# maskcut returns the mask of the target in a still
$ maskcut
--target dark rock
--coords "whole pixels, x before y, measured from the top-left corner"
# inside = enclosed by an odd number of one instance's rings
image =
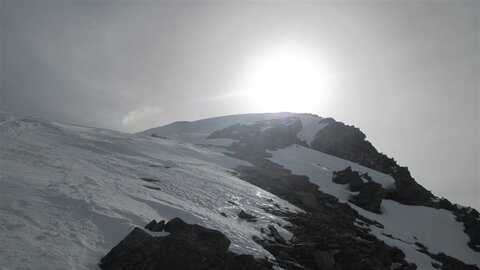
[[[303,192],[299,191],[294,194],[299,203],[296,203],[304,206],[301,208],[308,209],[314,209],[318,206],[318,202],[317,199],[314,194],[307,192]]]
[[[375,213],[381,213],[380,208],[382,200],[386,197],[387,194],[380,184],[372,181],[370,177],[366,174],[361,175],[358,171],[352,171],[351,167],[348,167],[343,170],[334,172],[332,179],[332,181],[338,184],[348,184],[351,191],[355,192],[359,191],[359,193],[351,198],[349,201],[362,208]],[[362,178],[362,177],[366,179],[366,183]]]
[[[359,191],[364,187],[365,183],[361,178],[360,176],[359,178],[355,178],[351,179],[349,183],[349,187],[350,191],[355,192]]]
[[[368,182],[363,186],[358,194],[352,197],[349,201],[358,206],[366,210],[376,213],[381,213],[381,204],[382,200],[386,197],[386,191],[382,188],[380,184],[373,182]]]
[[[415,242],[415,245],[422,249],[427,250],[428,248],[426,246],[419,242]]]
[[[189,269],[193,270],[214,269],[218,270],[223,269],[239,270],[256,269],[271,269],[271,264],[264,260],[256,260],[250,255],[239,255],[229,252],[230,241],[221,232],[203,227],[199,225],[193,225],[187,224],[178,218],[174,218],[165,225],[171,233],[163,237],[153,237],[139,228],[135,228],[132,232],[106,255],[101,261],[99,265],[103,270],[118,269],[128,270],[133,269],[143,270],[152,269]]]
[[[187,223],[186,223],[181,219],[177,217],[175,218],[174,218],[167,223],[165,224],[164,229],[166,232],[173,233],[178,231],[182,231],[186,229],[188,225]]]
[[[464,224],[464,232],[469,236],[470,240],[468,244],[470,248],[477,252],[480,252],[480,215],[478,211],[472,208],[468,207],[460,207],[452,206],[452,211],[456,217],[456,220]]]
[[[158,232],[160,232],[164,230],[165,224],[165,220],[162,220],[156,224],[151,231]]]
[[[268,228],[270,231],[269,236],[274,238],[276,242],[280,243],[281,244],[285,244],[287,243],[285,239],[279,234],[277,229],[273,225],[269,225]]]
[[[151,186],[147,185],[144,185],[144,187],[154,190],[160,191],[161,189],[158,187]]]
[[[291,121],[284,121],[284,119],[273,119],[250,125],[236,124],[210,134],[207,138],[226,138],[238,140],[240,142],[232,144],[232,147],[237,148],[236,150],[262,156],[266,156],[266,148],[271,150],[288,146],[296,143],[301,145],[305,145],[305,142],[298,140],[297,134],[301,129],[302,127],[300,119],[296,118],[290,118]]]
[[[161,182],[159,180],[151,178],[145,177],[144,177],[140,178],[140,179],[146,182],[155,183]]]
[[[233,205],[237,206],[238,204],[230,200],[227,201],[227,202]]]
[[[252,215],[247,213],[244,210],[240,210],[242,211],[238,214],[239,218],[240,218],[247,221],[252,222],[256,221],[256,217]]]
[[[351,167],[349,166],[343,170],[337,171],[333,173],[332,181],[335,183],[344,185],[347,184],[349,185],[349,189],[353,192],[355,192],[359,191],[363,188],[366,183],[371,182],[372,182],[370,177],[366,174],[361,175],[360,173],[356,171],[352,171]],[[365,182],[362,178],[366,178]]]
[[[159,253],[165,253],[164,246],[159,246],[153,237],[139,228],[134,228],[127,236],[104,257],[102,259],[99,265],[102,269],[122,269],[127,270],[132,269],[147,269],[152,262],[148,258],[154,258]]]
[[[433,259],[442,263],[441,269],[448,270],[478,270],[480,269],[478,266],[474,265],[470,265],[463,262],[455,258],[449,256],[443,253],[433,254],[428,251],[428,250],[424,249],[420,249],[419,251],[424,253],[431,257]]]
[[[390,192],[390,199],[397,201],[403,204],[431,206],[433,205],[431,192],[427,190],[416,182],[410,174],[407,168],[399,166],[395,160],[377,151],[370,142],[366,140],[366,135],[357,128],[353,126],[349,126],[331,119],[324,120],[328,125],[317,133],[316,138],[311,142],[311,147],[316,150],[345,159],[355,162],[367,167],[384,173],[390,175],[395,179],[396,189]]]
[[[350,166],[348,166],[343,170],[334,172],[333,175],[332,181],[335,183],[343,185],[348,184],[352,178],[359,177],[360,177],[358,173],[357,172],[353,172]]]
[[[155,219],[153,220],[144,227],[145,228],[151,231],[154,229],[157,224],[156,220]]]
[[[317,269],[328,270],[334,269],[335,264],[335,260],[333,255],[328,252],[322,251],[316,251],[313,253],[314,257],[315,264],[317,268]]]

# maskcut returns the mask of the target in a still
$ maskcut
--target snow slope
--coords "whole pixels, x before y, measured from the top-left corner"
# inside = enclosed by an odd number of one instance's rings
[[[311,182],[316,184],[324,192],[332,195],[346,202],[352,193],[343,185],[339,185],[331,181],[334,171],[342,170],[349,166],[355,171],[369,174],[372,178],[372,180],[380,184],[387,189],[395,189],[395,180],[390,176],[349,161],[330,155],[302,146],[296,145],[292,145],[285,148],[274,151],[269,151],[272,156],[271,161],[281,165],[290,170],[295,174],[308,176]]]
[[[177,141],[127,134],[106,130],[65,125],[0,112],[0,240],[0,269],[94,269],[99,259],[115,245],[135,226],[143,226],[152,219],[168,219],[178,216],[190,223],[196,223],[220,230],[232,241],[231,251],[270,257],[269,253],[251,239],[253,235],[262,236],[259,228],[275,223],[286,224],[284,220],[266,213],[261,207],[279,204],[281,208],[298,211],[296,207],[261,189],[242,181],[232,174],[231,169],[239,165],[250,165],[243,161],[227,157],[217,148],[194,145]],[[257,216],[259,222],[249,223],[238,219],[237,214],[243,209]],[[289,232],[277,226],[282,234],[288,236]]]

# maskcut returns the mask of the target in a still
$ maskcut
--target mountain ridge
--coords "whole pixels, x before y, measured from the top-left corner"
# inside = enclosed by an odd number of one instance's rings
[[[209,123],[209,119],[203,119],[199,129],[191,128],[173,131],[152,133],[130,134],[100,129],[60,124],[12,114],[0,113],[0,161],[1,169],[0,237],[10,248],[0,247],[2,267],[13,268],[62,269],[67,268],[94,269],[102,256],[134,227],[141,227],[154,218],[172,219],[179,216],[188,223],[199,224],[221,231],[232,243],[231,249],[240,254],[250,254],[266,258],[277,266],[287,269],[334,267],[338,269],[416,269],[479,269],[480,254],[477,250],[479,216],[476,210],[459,206],[432,195],[410,204],[391,195],[402,191],[395,177],[380,171],[358,158],[363,150],[352,157],[331,155],[347,140],[364,137],[358,131],[341,125],[325,136],[320,133],[337,121],[308,114],[262,115],[237,116],[241,121],[233,120],[226,116]],[[256,217],[252,223],[241,219],[242,212]],[[331,154],[313,149],[319,145],[328,146]],[[386,156],[388,168],[403,171],[397,167]],[[72,257],[72,250],[82,250],[83,257]],[[344,138],[338,134],[331,139],[335,132],[344,133],[353,132]],[[377,161],[366,154],[365,161]],[[192,121],[179,124],[190,126]],[[37,252],[43,256],[31,256]]]
[[[282,119],[270,113],[270,122],[263,120],[248,124],[242,123],[235,123],[220,130],[211,131],[206,139],[229,139],[233,140],[232,144],[226,148],[235,152],[234,157],[246,160],[255,165],[264,166],[262,161],[256,164],[258,158],[263,158],[271,156],[269,151],[297,144],[344,159],[349,160],[387,174],[395,180],[395,190],[386,190],[372,185],[351,200],[358,205],[370,205],[369,193],[383,197],[374,204],[365,209],[379,213],[382,200],[392,200],[402,204],[423,206],[451,211],[455,215],[456,219],[464,224],[464,230],[469,236],[469,247],[478,252],[480,246],[478,230],[480,226],[478,213],[474,208],[456,206],[446,199],[437,197],[415,181],[406,167],[399,166],[395,160],[376,150],[371,143],[367,141],[364,133],[356,127],[346,125],[331,118],[322,118],[315,115],[309,115],[317,118],[319,123],[326,122],[324,126],[320,127],[309,145],[306,141],[295,141],[292,135],[300,134],[302,121],[292,122],[289,131],[288,124],[281,128],[282,124],[270,126],[275,119]],[[288,141],[275,145],[275,141],[282,136]],[[305,114],[290,114],[287,118],[300,117]],[[274,130],[275,137],[268,134],[267,129]],[[156,129],[156,133],[162,134],[162,127]],[[181,138],[188,141],[188,136]],[[254,139],[251,135],[256,132]],[[148,134],[151,130],[141,134]],[[359,204],[360,200],[364,202]]]

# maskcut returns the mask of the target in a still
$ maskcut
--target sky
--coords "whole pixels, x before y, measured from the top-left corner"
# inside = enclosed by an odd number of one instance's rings
[[[480,106],[480,1],[428,1],[244,2],[65,1],[0,1],[0,110],[29,115],[64,123],[99,127],[128,132],[135,132],[181,120],[193,120],[224,115],[282,110],[313,113],[359,127],[378,150],[396,159],[401,165],[408,166],[416,180],[437,195],[462,204],[480,208]],[[271,89],[283,88],[282,94]]]

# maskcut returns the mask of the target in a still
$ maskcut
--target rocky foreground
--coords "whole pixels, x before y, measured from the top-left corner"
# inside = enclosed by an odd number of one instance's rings
[[[227,251],[231,243],[226,236],[219,231],[203,227],[196,224],[188,224],[179,218],[175,218],[166,223],[162,221],[158,223],[154,220],[146,226],[146,230],[136,228],[131,232],[101,260],[100,267],[105,270],[114,270],[121,269],[125,270],[168,269],[188,269],[195,270],[205,269],[254,270],[271,269],[272,264],[265,260],[255,260],[253,256],[249,255],[240,255]],[[163,232],[163,236],[153,236],[159,232]]]

